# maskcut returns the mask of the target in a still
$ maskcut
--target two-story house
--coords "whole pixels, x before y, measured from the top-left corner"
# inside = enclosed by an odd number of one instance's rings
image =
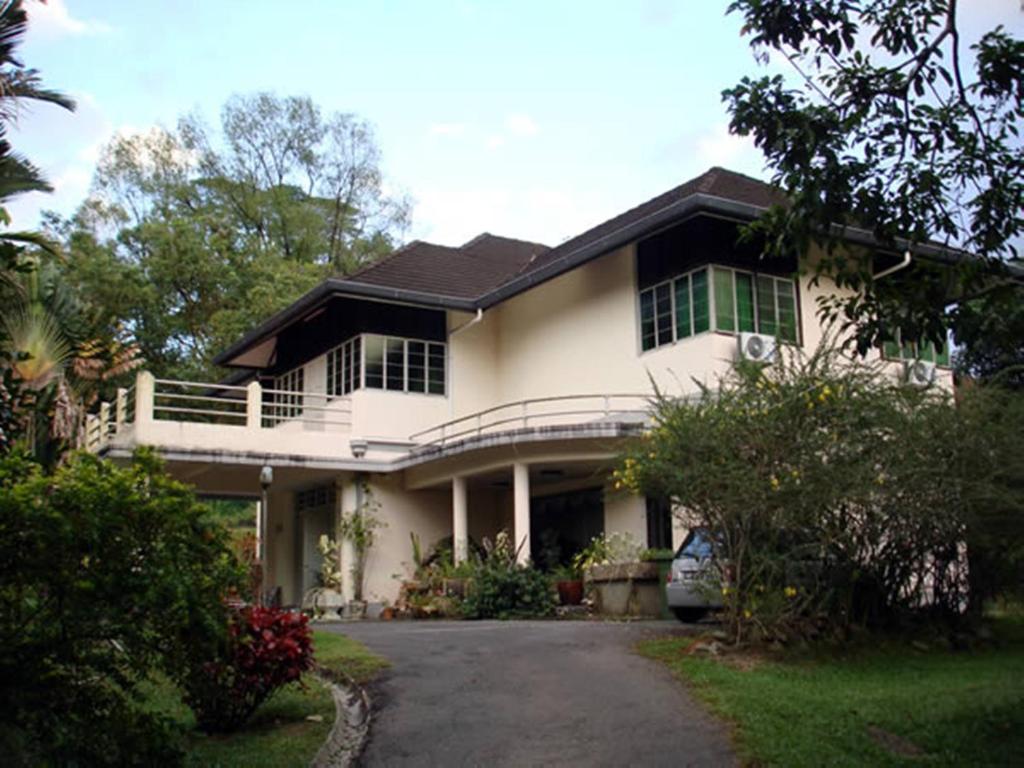
[[[386,523],[369,555],[367,593],[370,600],[394,600],[411,560],[410,532],[427,545],[452,536],[457,557],[464,557],[468,543],[507,529],[527,559],[543,543],[558,542],[566,555],[600,532],[623,531],[652,547],[674,546],[682,535],[665,504],[614,490],[609,478],[618,450],[644,424],[654,381],[667,393],[683,394],[725,372],[740,353],[741,333],[812,349],[822,337],[816,299],[828,287],[814,287],[795,262],[759,261],[757,249],[737,244],[737,230],[779,199],[779,192],[759,181],[715,167],[702,175],[554,247],[484,233],[458,248],[415,241],[349,278],[329,279],[259,326],[219,356],[218,363],[239,373],[221,384],[163,381],[144,373],[91,423],[91,443],[109,457],[126,457],[137,444],[156,445],[172,473],[205,494],[258,497],[261,467],[274,467],[266,528],[268,583],[279,586],[285,603],[298,603],[319,572],[317,538],[332,531],[338,513],[356,508],[367,489],[379,505],[377,516]],[[878,272],[904,265],[902,254],[877,254]],[[948,359],[931,351],[941,385],[950,386]],[[895,347],[890,355],[914,354]]]

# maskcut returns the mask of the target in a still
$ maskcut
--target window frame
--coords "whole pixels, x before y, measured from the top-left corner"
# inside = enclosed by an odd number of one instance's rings
[[[901,329],[896,329],[895,338],[887,342],[882,342],[879,349],[881,359],[891,362],[916,362],[921,361],[931,363],[944,370],[952,370],[952,347],[948,333],[945,345],[944,362],[940,362],[940,349],[932,342],[926,342],[932,351],[931,358],[920,355],[920,342],[910,342],[903,344]],[[887,351],[886,345],[892,343],[898,351],[895,357]],[[904,353],[908,348],[913,351],[909,356]]]
[[[420,338],[411,338],[375,333],[361,333],[353,336],[325,353],[325,389],[329,400],[348,396],[360,389],[394,393],[448,397],[448,343]],[[380,386],[367,384],[367,343],[371,339],[380,339],[381,359]],[[410,389],[410,377],[409,354],[410,344],[422,344],[422,390]],[[393,342],[401,342],[402,388],[388,387],[389,363],[389,346],[394,356]],[[337,368],[332,368],[332,363],[340,353],[343,359],[342,374],[348,376],[352,382],[350,391],[339,392],[337,386]],[[344,350],[347,346],[353,350],[351,369],[346,371],[344,361]],[[440,370],[431,366],[431,359],[439,356],[442,362]],[[435,375],[440,372],[440,383]],[[397,365],[397,360],[390,364]]]
[[[275,425],[290,419],[301,417],[304,410],[305,381],[304,364],[274,377],[272,401],[274,412]]]
[[[672,276],[637,291],[637,321],[638,348],[641,355],[708,333],[736,336],[740,333],[739,300],[737,274],[750,276],[751,295],[755,332],[761,333],[759,279],[771,280],[774,315],[774,332],[770,334],[780,343],[802,346],[803,339],[799,282],[796,277],[786,277],[771,273],[739,269],[714,262],[709,262]],[[731,281],[733,330],[719,328],[716,295],[716,272],[728,273]],[[664,286],[669,286],[672,316],[670,340],[660,342],[657,321],[657,290]],[[782,338],[779,333],[780,328],[779,283],[788,285],[793,302],[793,319],[795,340]],[[690,334],[681,338],[678,334],[678,324],[676,282],[688,280]],[[698,331],[693,289],[694,275],[705,272],[705,286],[707,301],[707,329]],[[653,333],[653,345],[645,349],[643,307],[645,294],[649,294],[651,298]]]

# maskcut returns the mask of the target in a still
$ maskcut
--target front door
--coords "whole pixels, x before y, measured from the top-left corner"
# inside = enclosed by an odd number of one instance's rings
[[[560,564],[569,564],[573,556],[588,545],[592,538],[604,534],[604,496],[602,488],[592,488],[538,497],[531,499],[531,558],[540,568],[551,569]]]

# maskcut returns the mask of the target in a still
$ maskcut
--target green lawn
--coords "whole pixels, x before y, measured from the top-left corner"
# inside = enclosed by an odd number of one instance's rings
[[[169,715],[184,733],[185,765],[194,768],[272,767],[307,766],[327,736],[334,722],[335,708],[329,690],[314,676],[306,675],[302,686],[292,685],[281,690],[259,709],[249,723],[240,731],[226,736],[207,736],[195,730],[195,721],[190,711],[181,701],[176,688],[164,681],[158,681],[149,686],[147,695],[152,707]],[[331,672],[343,671],[358,682],[367,683],[389,663],[372,654],[362,645],[344,636],[315,631],[314,638],[317,663]],[[320,721],[309,720],[310,715]]]
[[[713,711],[735,724],[735,744],[745,763],[769,766],[987,766],[1024,765],[1024,623],[1018,618],[1003,618],[996,623],[997,643],[991,648],[966,652],[939,650],[922,651],[908,644],[887,643],[867,649],[792,659],[725,661],[686,654],[692,638],[660,638],[641,643],[640,653],[667,664]]]

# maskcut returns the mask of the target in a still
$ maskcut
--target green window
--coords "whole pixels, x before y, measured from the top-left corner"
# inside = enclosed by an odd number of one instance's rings
[[[714,272],[714,292],[716,329],[722,331],[736,331],[736,308],[734,294],[733,274],[732,270],[715,267]]]
[[[408,348],[407,366],[408,375],[407,388],[409,392],[416,392],[421,393],[426,391],[426,343],[419,341],[408,341]]]
[[[641,327],[641,345],[643,352],[656,347],[656,338],[654,316],[654,294],[653,290],[645,290],[640,295]]]
[[[757,279],[757,298],[758,332],[764,334],[774,336],[778,330],[775,297],[775,289],[776,281],[774,277],[759,275]]]
[[[656,342],[658,346],[671,343],[673,338],[672,296],[670,283],[663,283],[655,287],[655,308]]]
[[[949,367],[950,363],[949,343],[937,347],[933,342],[919,343],[902,342],[902,332],[896,330],[895,339],[883,341],[882,352],[884,358],[894,360],[920,360],[934,363],[939,366]]]
[[[753,283],[753,276],[746,273],[736,272],[735,275],[738,330],[742,332],[755,332],[755,317]]]
[[[795,343],[798,342],[798,327],[796,313],[795,284],[789,280],[775,280],[776,292],[777,319],[778,325],[777,335],[779,339]]]
[[[444,395],[446,391],[446,345],[437,343],[430,343],[428,346],[428,392],[431,394]]]
[[[692,292],[693,324],[693,334],[709,331],[710,326],[709,297],[707,269],[701,269],[691,274]]]
[[[676,338],[681,339],[692,335],[691,305],[690,294],[690,277],[687,275],[675,280],[675,306],[676,320],[675,324]]]

